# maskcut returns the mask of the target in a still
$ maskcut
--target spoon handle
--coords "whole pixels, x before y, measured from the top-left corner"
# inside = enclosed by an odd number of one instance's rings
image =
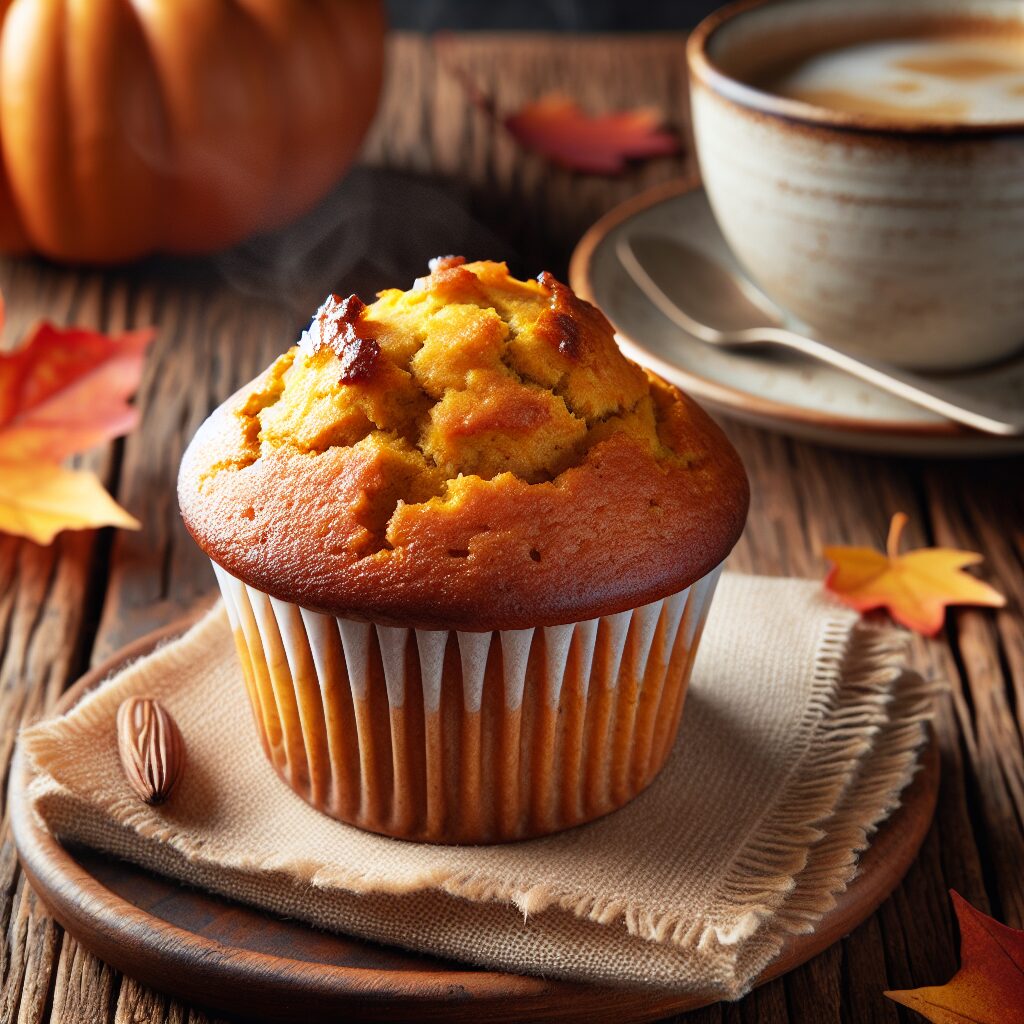
[[[723,336],[723,342],[733,338],[736,343],[768,343],[788,348],[841,370],[882,390],[962,424],[986,433],[1004,436],[1024,435],[1024,410],[1012,410],[908,371],[860,357],[854,357],[825,343],[781,328],[765,327],[746,330]]]

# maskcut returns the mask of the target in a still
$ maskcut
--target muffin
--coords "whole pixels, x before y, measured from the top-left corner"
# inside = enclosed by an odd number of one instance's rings
[[[685,395],[622,357],[605,316],[546,272],[533,282],[513,279],[503,263],[438,258],[409,291],[386,290],[369,306],[356,297],[328,297],[297,344],[209,416],[186,451],[179,476],[179,503],[188,530],[214,563],[264,751],[284,781],[313,806],[344,822],[396,837],[442,843],[484,843],[536,836],[585,822],[623,805],[652,782],[673,744],[697,644],[722,563],[741,532],[749,498],[741,460],[716,425]]]

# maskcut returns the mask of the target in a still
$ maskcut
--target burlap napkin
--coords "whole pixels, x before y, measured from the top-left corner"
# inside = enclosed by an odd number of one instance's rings
[[[265,762],[250,715],[223,609],[219,605],[185,636],[121,672],[64,717],[38,723],[22,736],[37,774],[31,793],[39,817],[52,831],[213,891],[324,927],[493,967],[567,978],[655,986],[727,998],[741,996],[792,932],[810,930],[851,877],[871,830],[893,809],[913,772],[930,702],[922,679],[903,668],[904,644],[896,632],[860,626],[856,615],[828,601],[817,583],[726,575],[715,600],[695,669],[677,747],[656,783],[630,806],[595,823],[549,838],[504,846],[460,848],[410,844],[362,832],[318,814],[291,792]],[[148,809],[129,790],[118,764],[114,719],[120,701],[132,694],[155,696],[172,710],[188,747],[188,770],[169,805]]]

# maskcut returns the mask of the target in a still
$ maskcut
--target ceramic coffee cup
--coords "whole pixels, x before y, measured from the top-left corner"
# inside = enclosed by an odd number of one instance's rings
[[[779,95],[762,84],[794,61],[849,43],[950,32],[994,33],[1024,48],[1024,4],[1016,0],[745,0],[711,15],[692,35],[688,48],[694,132],[702,177],[717,219],[735,253],[764,292],[817,335],[856,352],[922,369],[955,369],[1007,357],[1024,344],[1024,116],[1011,115],[988,121],[971,116],[932,119],[836,109]],[[950,73],[971,76],[968,63]]]

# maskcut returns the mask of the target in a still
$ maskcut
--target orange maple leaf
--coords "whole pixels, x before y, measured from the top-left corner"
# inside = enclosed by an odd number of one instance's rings
[[[894,619],[909,628],[929,636],[935,636],[942,627],[946,607],[950,605],[978,605],[997,607],[1005,606],[1005,598],[989,585],[960,570],[982,561],[982,555],[973,552],[942,548],[925,548],[899,554],[900,539],[908,516],[898,512],[892,518],[885,554],[869,548],[832,546],[825,549],[824,555],[833,564],[824,585],[842,601],[862,612],[886,607]]]
[[[946,985],[885,992],[889,998],[920,1013],[935,1024],[1024,1024],[1024,931],[1011,928],[978,911],[955,891],[951,891],[961,935],[961,968]]]
[[[517,112],[504,118],[504,125],[521,144],[570,169],[599,174],[615,174],[624,170],[628,160],[668,155],[679,151],[679,140],[674,134],[660,129],[662,119],[656,110],[646,108],[595,116],[588,115],[570,98],[557,94],[550,94],[524,106]]]
[[[60,466],[62,459],[127,432],[137,423],[138,412],[126,402],[136,388],[141,375],[145,350],[154,336],[151,330],[132,331],[113,337],[78,328],[60,329],[44,323],[37,328],[28,342],[15,351],[0,354],[0,530],[47,544],[61,529],[77,529],[108,525],[138,528],[138,522],[114,502],[94,473]]]

